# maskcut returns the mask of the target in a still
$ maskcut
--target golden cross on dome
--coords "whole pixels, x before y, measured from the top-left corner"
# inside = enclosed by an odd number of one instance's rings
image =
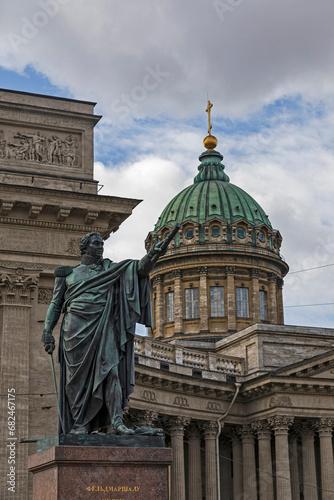
[[[208,105],[206,109],[206,111],[208,114],[208,122],[209,124],[208,133],[211,137],[211,131],[212,127],[211,122],[211,109],[213,106],[209,99],[208,101]]]

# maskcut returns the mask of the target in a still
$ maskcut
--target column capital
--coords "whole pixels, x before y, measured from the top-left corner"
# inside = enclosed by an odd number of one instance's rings
[[[240,430],[241,438],[243,443],[251,441],[252,443],[254,440],[254,431],[251,425],[249,424],[245,424],[247,425],[243,425]]]
[[[195,421],[191,421],[189,424],[189,426],[187,428],[187,437],[192,438],[192,437],[196,437],[199,435],[200,431],[200,426]]]
[[[277,289],[282,289],[284,284],[284,280],[281,278],[277,278]]]
[[[175,279],[177,278],[181,278],[182,276],[182,270],[180,269],[176,269],[174,270],[173,271],[173,275]]]
[[[232,442],[241,442],[241,432],[240,427],[234,427],[226,433],[226,437],[228,437]]]
[[[168,420],[167,424],[167,428],[168,428],[170,433],[183,433],[185,429],[190,422],[190,419],[186,417],[182,416],[175,416],[177,417],[172,417]]]
[[[316,421],[315,425],[320,437],[323,436],[332,436],[333,429],[334,425],[334,418],[328,417],[322,417]]]
[[[226,274],[234,275],[235,273],[235,267],[233,266],[226,266]]]
[[[257,278],[259,278],[260,273],[259,269],[254,269],[254,267],[251,271],[251,273],[252,277]]]
[[[274,430],[275,434],[287,434],[289,429],[293,423],[294,419],[294,417],[288,416],[278,415],[274,415],[272,416],[267,418],[267,420],[269,424],[272,428]]]
[[[163,283],[164,281],[164,276],[163,274],[159,274],[155,276],[153,280],[153,283],[155,286]]]
[[[31,294],[37,287],[39,279],[38,273],[34,273],[28,272],[21,268],[16,268],[18,269],[4,272],[0,272],[0,304],[15,305],[30,305]]]
[[[208,273],[208,267],[206,266],[200,266],[199,268],[198,266],[198,271],[199,275],[205,275],[205,277]]]
[[[216,437],[217,435],[218,429],[218,425],[216,421],[209,421],[205,423],[200,427],[203,429],[205,438]]]
[[[151,427],[153,427],[157,422],[159,417],[159,413],[152,410],[146,410],[143,412],[138,412],[136,416],[138,422],[138,426]]]
[[[301,421],[296,427],[296,429],[300,436],[310,436],[314,437],[314,433],[316,429],[315,422],[311,421]]]
[[[258,420],[251,423],[251,426],[254,431],[257,435],[259,439],[272,436],[271,435],[271,428],[267,421],[265,420]]]

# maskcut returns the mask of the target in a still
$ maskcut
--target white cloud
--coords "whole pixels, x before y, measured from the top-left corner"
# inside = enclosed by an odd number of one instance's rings
[[[92,2],[85,0],[43,0],[27,2],[23,0],[4,0],[1,4],[0,29],[3,34],[0,44],[1,63],[8,68],[22,70],[26,64],[31,64],[50,78],[53,83],[68,87],[76,97],[93,99],[97,97],[104,114],[119,120],[121,114],[114,106],[116,100],[123,101],[123,95],[130,96],[130,116],[155,116],[168,113],[179,117],[189,116],[202,107],[208,90],[222,112],[232,115],[256,108],[278,96],[303,92],[315,96],[333,90],[333,25],[334,5],[331,0],[322,0],[321,5],[313,0],[283,0],[269,3],[264,0],[238,2],[222,19],[215,7],[215,2],[163,0],[157,2],[150,0],[120,2],[107,0]],[[168,76],[161,77],[156,87],[146,91],[144,98],[135,89],[142,86],[147,72],[147,66],[156,72],[157,67]],[[58,13],[49,17],[45,26],[35,27],[39,12],[45,12],[40,3],[58,5]],[[27,39],[16,47],[11,42],[10,32]],[[149,82],[152,88],[154,78]]]
[[[168,201],[193,179],[207,126],[204,111],[207,92],[214,103],[213,124],[231,181],[249,192],[266,210],[275,228],[280,230],[284,239],[282,251],[293,271],[334,262],[333,200],[334,162],[332,139],[334,120],[334,37],[333,26],[334,4],[332,0],[285,0],[270,2],[265,0],[237,1],[226,13],[218,9],[222,2],[197,0],[129,0],[125,2],[106,0],[89,1],[85,0],[2,0],[0,7],[0,66],[22,72],[28,64],[49,78],[50,82],[71,92],[74,98],[98,101],[97,111],[105,116],[96,129],[96,150],[103,163],[97,162],[95,176],[105,187],[101,193],[143,199],[132,215],[107,242],[106,250],[113,260],[129,257],[140,258],[144,251],[144,239]],[[334,267],[293,275],[286,278],[285,304],[334,302],[332,287]],[[288,310],[289,321],[304,324],[333,325],[334,317],[329,308]],[[235,116],[243,120],[234,135],[229,134],[227,118],[235,125]],[[277,111],[274,101],[286,99],[286,109]],[[45,24],[39,12],[47,13],[49,9]]]
[[[130,197],[144,200],[134,210],[133,214],[122,224],[117,232],[111,235],[105,246],[105,255],[115,261],[119,261],[128,258],[142,258],[146,252],[144,241],[149,232],[153,230],[159,216],[165,206],[179,190],[179,186],[185,182],[184,174],[181,168],[173,162],[152,156],[131,164],[126,164],[116,168],[106,168],[101,162],[95,163],[95,176],[105,185],[101,194]]]

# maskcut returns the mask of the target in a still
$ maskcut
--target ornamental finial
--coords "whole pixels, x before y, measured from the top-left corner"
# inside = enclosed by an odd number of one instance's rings
[[[208,99],[208,105],[206,109],[206,111],[208,114],[208,134],[209,134],[203,141],[203,143],[206,149],[210,150],[214,150],[218,143],[218,141],[211,133],[212,126],[211,121],[211,109],[214,105]]]

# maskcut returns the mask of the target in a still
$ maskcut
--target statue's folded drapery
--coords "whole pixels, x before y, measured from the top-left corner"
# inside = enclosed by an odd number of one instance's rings
[[[138,261],[128,260],[116,264],[106,259],[99,265],[78,265],[69,276],[56,278],[54,297],[48,313],[52,322],[52,311],[62,307],[64,313],[59,342],[58,360],[60,364],[60,404],[63,429],[58,431],[66,433],[70,432],[74,425],[87,427],[88,433],[110,423],[110,418],[104,401],[103,382],[114,367],[118,367],[123,396],[122,407],[127,406],[129,395],[133,392],[134,382],[134,339],[136,323],[141,323],[151,327],[150,296],[150,285],[148,277],[142,278],[138,277]]]

